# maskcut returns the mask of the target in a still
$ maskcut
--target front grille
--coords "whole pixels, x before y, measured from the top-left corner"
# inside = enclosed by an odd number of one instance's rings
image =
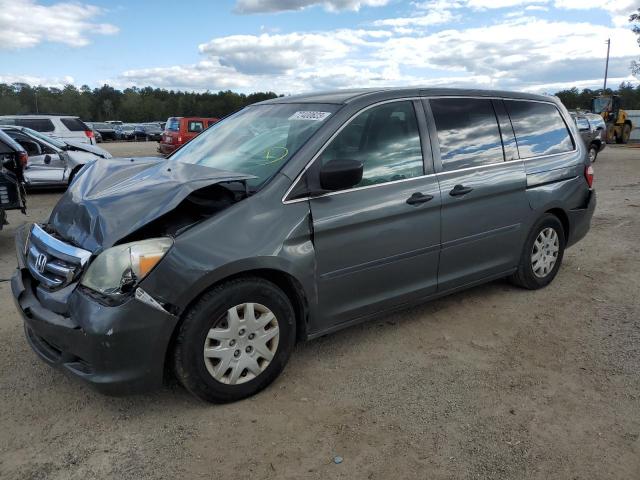
[[[70,245],[52,236],[35,223],[31,230],[26,250],[27,258],[27,265],[32,276],[45,287],[51,290],[62,288],[68,285],[78,278],[91,255],[91,252]]]

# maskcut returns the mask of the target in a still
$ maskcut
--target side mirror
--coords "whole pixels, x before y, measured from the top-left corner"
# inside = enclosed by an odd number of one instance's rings
[[[362,180],[363,174],[363,163],[359,161],[346,159],[342,160],[337,159],[329,162],[321,167],[319,175],[320,177],[320,184],[323,189],[331,191],[347,189],[357,185]]]
[[[47,154],[46,156],[45,154],[44,161],[43,159],[44,163],[44,164],[49,165],[51,162],[51,156]]]

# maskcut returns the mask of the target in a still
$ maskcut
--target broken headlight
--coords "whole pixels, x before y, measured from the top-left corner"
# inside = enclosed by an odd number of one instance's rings
[[[93,261],[83,276],[80,283],[88,288],[107,295],[119,295],[131,292],[134,286],[146,276],[164,256],[172,245],[173,239],[166,237],[145,240],[114,246],[100,253]]]

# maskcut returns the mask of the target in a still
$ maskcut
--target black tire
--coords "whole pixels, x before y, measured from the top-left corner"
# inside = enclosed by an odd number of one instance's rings
[[[555,277],[561,265],[565,248],[566,241],[564,229],[562,223],[555,215],[547,213],[542,216],[535,224],[530,232],[523,249],[517,271],[510,277],[510,281],[516,285],[528,289],[533,290],[542,288],[548,285]],[[551,270],[543,277],[539,277],[534,273],[531,258],[535,242],[539,234],[546,228],[551,228],[555,230],[557,234],[559,242],[559,249],[555,264]]]
[[[620,143],[625,144],[627,144],[630,138],[631,132],[631,127],[629,124],[625,124],[622,129],[621,139]]]
[[[255,394],[273,382],[283,370],[295,345],[296,333],[296,324],[294,310],[286,294],[271,282],[258,278],[249,277],[232,280],[215,287],[206,293],[189,309],[180,327],[174,344],[173,359],[175,375],[183,386],[190,392],[202,400],[214,403],[223,403],[237,401]],[[260,374],[247,382],[234,385],[221,383],[210,374],[205,363],[203,352],[208,331],[226,318],[226,313],[230,308],[248,302],[260,303],[269,309],[277,317],[279,333],[278,345],[272,360]]]
[[[591,145],[589,148],[589,156],[591,160],[592,163],[594,163],[597,159],[598,154],[599,150],[598,149],[595,145]]]

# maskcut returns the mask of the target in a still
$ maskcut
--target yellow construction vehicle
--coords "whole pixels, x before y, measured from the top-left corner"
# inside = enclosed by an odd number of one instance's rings
[[[621,100],[619,96],[615,95],[604,95],[593,98],[591,111],[596,114],[600,114],[603,118],[607,127],[606,132],[606,143],[619,143],[624,144],[628,143],[631,133],[633,127],[632,123],[627,114],[621,107]]]

